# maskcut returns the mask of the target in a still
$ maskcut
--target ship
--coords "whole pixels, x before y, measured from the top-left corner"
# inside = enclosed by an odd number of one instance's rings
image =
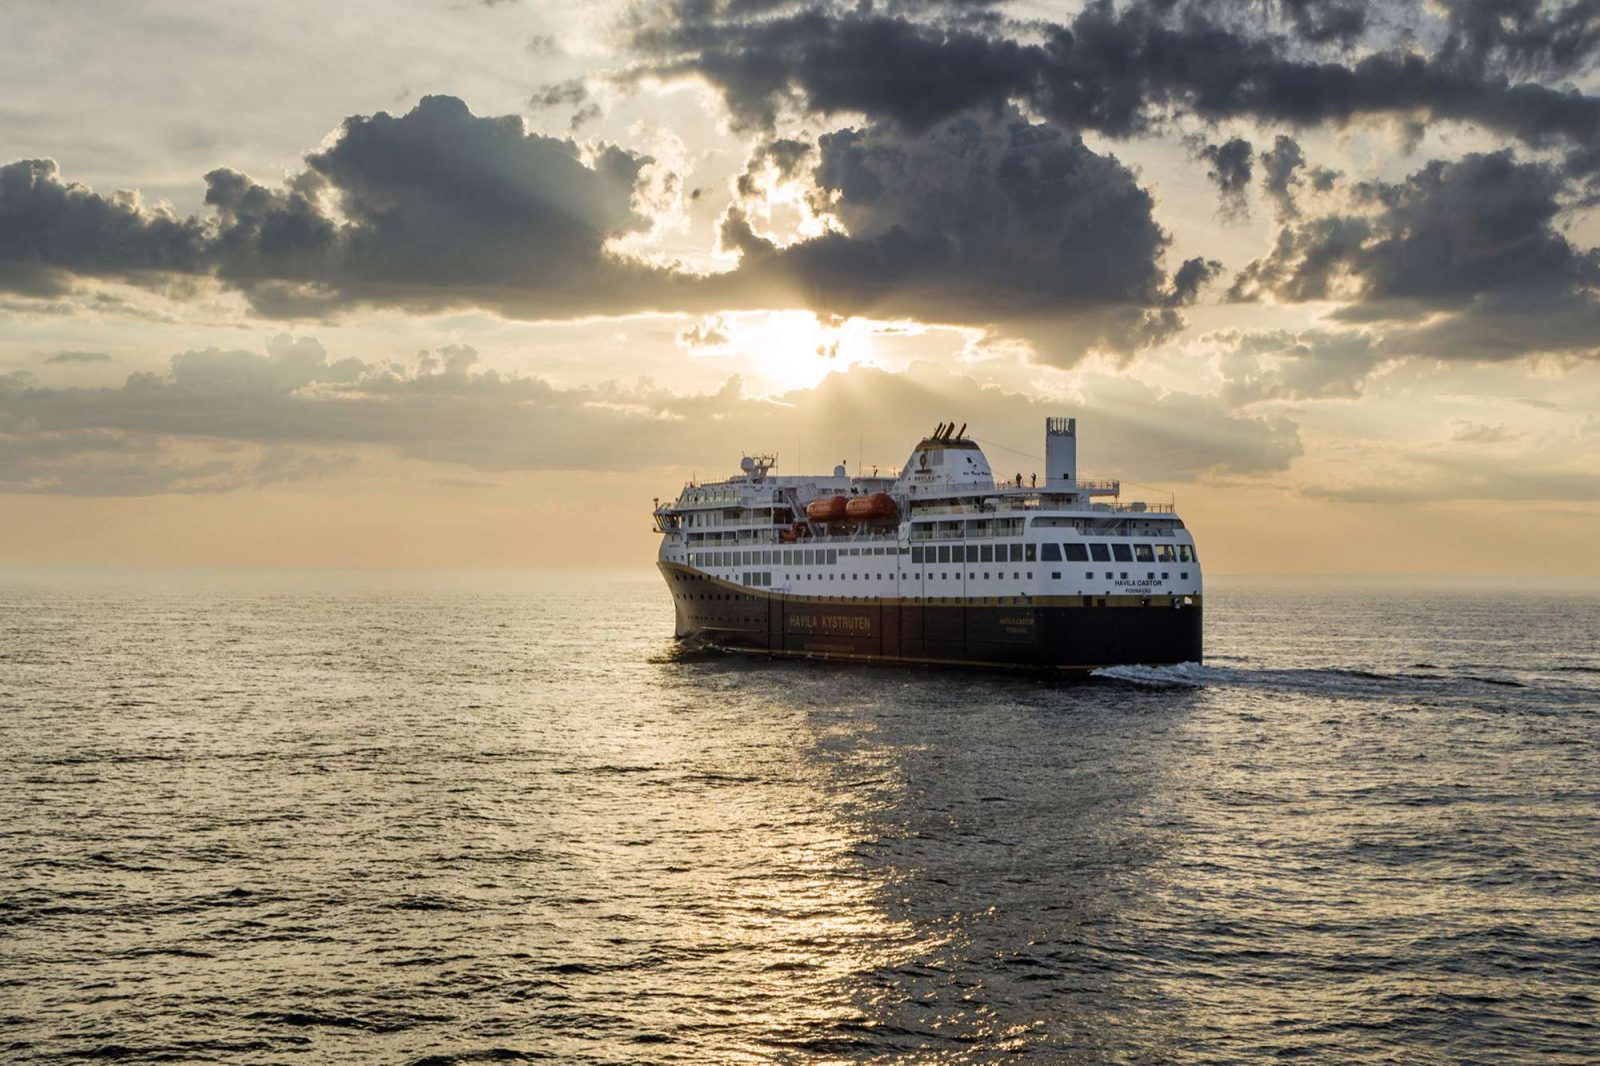
[[[657,564],[673,597],[676,638],[719,650],[834,660],[1082,671],[1121,665],[1164,665],[1202,662],[1202,576],[1195,541],[1171,501],[1123,500],[1120,481],[1078,476],[1076,418],[1046,418],[1044,472],[998,481],[983,450],[962,426],[944,422],[916,444],[902,470],[852,475],[842,463],[829,476],[777,475],[774,455],[745,455],[735,477],[687,483],[673,501],[655,501],[654,522],[661,539]]]

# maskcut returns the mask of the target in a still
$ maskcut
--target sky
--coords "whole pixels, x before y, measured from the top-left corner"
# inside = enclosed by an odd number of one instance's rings
[[[1083,474],[1121,478],[1125,496],[1176,501],[1214,573],[1600,575],[1600,3],[1521,0],[1150,0],[1110,4],[905,0],[789,4],[772,0],[174,3],[12,0],[0,15],[0,563],[374,567],[647,565],[657,549],[648,511],[688,481],[733,475],[743,454],[776,453],[779,473],[894,469],[937,422],[966,422],[1001,473],[1040,471],[1045,416],[1076,416]]]

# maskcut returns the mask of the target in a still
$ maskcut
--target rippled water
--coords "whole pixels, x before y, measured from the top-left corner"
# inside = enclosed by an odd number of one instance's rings
[[[682,657],[672,649],[671,604],[655,575],[10,575],[0,579],[0,1051],[7,1060],[87,1057],[229,1061],[815,1060],[899,1057],[980,1061],[1017,1051],[1041,1061],[1581,1062],[1600,1056],[1600,595],[1211,582],[1206,667],[1113,671],[1076,685],[1034,677]]]

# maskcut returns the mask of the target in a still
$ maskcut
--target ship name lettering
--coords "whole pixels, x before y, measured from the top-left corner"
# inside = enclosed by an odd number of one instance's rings
[[[871,618],[835,615],[793,614],[788,617],[790,628],[799,631],[827,633],[850,633],[867,634],[871,632]]]

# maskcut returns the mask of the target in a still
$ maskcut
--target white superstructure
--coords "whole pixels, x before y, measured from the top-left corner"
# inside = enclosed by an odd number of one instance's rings
[[[1179,608],[1199,600],[1203,580],[1193,540],[1171,503],[1123,502],[1118,481],[1083,479],[1077,469],[1075,419],[1047,420],[1045,471],[998,480],[978,442],[943,424],[915,447],[903,469],[892,476],[849,476],[842,465],[829,476],[776,475],[771,457],[746,457],[740,474],[721,481],[689,483],[674,501],[657,505],[654,518],[662,534],[659,562],[754,590],[847,602],[883,600],[983,605],[1040,603],[1158,597]],[[845,501],[892,500],[893,515],[880,503],[879,517],[818,519],[807,511],[842,497]]]

